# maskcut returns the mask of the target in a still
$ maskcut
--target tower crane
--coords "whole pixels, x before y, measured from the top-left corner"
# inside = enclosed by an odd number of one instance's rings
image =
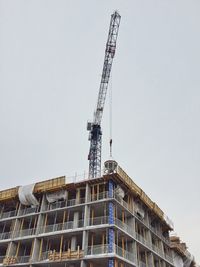
[[[93,122],[88,122],[87,127],[88,132],[89,130],[89,136],[90,146],[88,158],[89,162],[89,178],[93,178],[100,177],[101,171],[101,156],[102,136],[101,123],[103,112],[107,91],[110,76],[112,65],[113,59],[115,55],[116,45],[121,16],[116,10],[111,16],[111,18],[109,30],[108,37],[106,45],[104,61],[103,68],[98,96],[98,99],[96,109],[94,113],[94,117]]]

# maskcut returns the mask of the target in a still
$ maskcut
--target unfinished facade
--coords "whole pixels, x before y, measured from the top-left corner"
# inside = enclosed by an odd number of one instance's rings
[[[85,179],[75,182],[69,182],[67,178],[61,177],[26,187],[18,187],[0,192],[0,265],[27,266],[94,267],[129,267],[133,266],[148,267],[168,267],[177,266],[174,261],[176,253],[171,246],[169,235],[169,231],[173,229],[173,225],[158,206],[139,188],[119,166],[115,161],[106,161],[104,174],[100,177],[93,179]]]

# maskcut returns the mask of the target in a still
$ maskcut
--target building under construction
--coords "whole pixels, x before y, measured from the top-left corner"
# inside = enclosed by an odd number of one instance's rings
[[[108,39],[106,45],[105,56],[96,110],[94,114],[94,120],[88,124],[87,128],[89,132],[90,148],[88,159],[89,163],[89,174],[86,179],[83,175],[79,180],[72,180],[64,176],[38,183],[5,190],[0,192],[0,266],[13,266],[84,267],[193,267],[195,263],[186,246],[178,237],[170,237],[169,233],[173,230],[173,224],[156,203],[149,198],[120,167],[114,160],[105,161],[103,173],[101,171],[101,121],[112,64],[115,52],[119,26],[121,16],[115,11],[111,17]],[[112,138],[110,144],[110,153],[112,153]]]
[[[116,162],[111,160],[106,162],[103,174],[99,177],[92,179],[79,178],[74,181],[65,177],[61,177],[30,185],[5,190],[0,192],[0,265],[13,266],[27,266],[94,267],[129,267],[133,266],[146,267],[189,267],[195,266],[194,258],[190,254],[185,245],[176,237],[170,237],[169,233],[173,228],[173,224],[163,212],[122,169]]]

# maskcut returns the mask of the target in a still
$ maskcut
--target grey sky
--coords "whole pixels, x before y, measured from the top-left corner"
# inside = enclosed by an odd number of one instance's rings
[[[163,0],[83,1],[79,0],[51,1],[4,1],[0,0],[0,178],[2,189],[22,184],[28,184],[39,180],[66,174],[72,176],[75,172],[82,173],[88,170],[87,156],[89,148],[87,139],[86,122],[91,119],[97,99],[106,41],[111,13],[117,8],[122,16],[116,55],[113,66],[112,79],[113,101],[113,135],[114,157],[134,180],[165,212],[174,221],[175,230],[188,245],[195,257],[200,263],[200,210],[199,206],[200,170],[200,127],[199,123],[200,111],[200,74],[200,0]],[[108,158],[109,124],[108,119],[108,104],[106,104],[103,120],[103,160]]]

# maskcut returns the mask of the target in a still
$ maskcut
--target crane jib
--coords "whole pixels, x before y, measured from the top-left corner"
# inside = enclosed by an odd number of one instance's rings
[[[100,86],[98,96],[97,106],[94,114],[94,118],[93,122],[88,123],[87,129],[91,132],[89,132],[90,148],[88,157],[89,163],[89,178],[99,177],[101,173],[101,139],[102,135],[101,126],[101,122],[107,91],[110,76],[112,65],[113,59],[115,55],[117,38],[120,22],[121,17],[116,10],[111,16],[110,26],[109,29],[108,38],[106,44],[105,54],[103,68],[101,78]]]

